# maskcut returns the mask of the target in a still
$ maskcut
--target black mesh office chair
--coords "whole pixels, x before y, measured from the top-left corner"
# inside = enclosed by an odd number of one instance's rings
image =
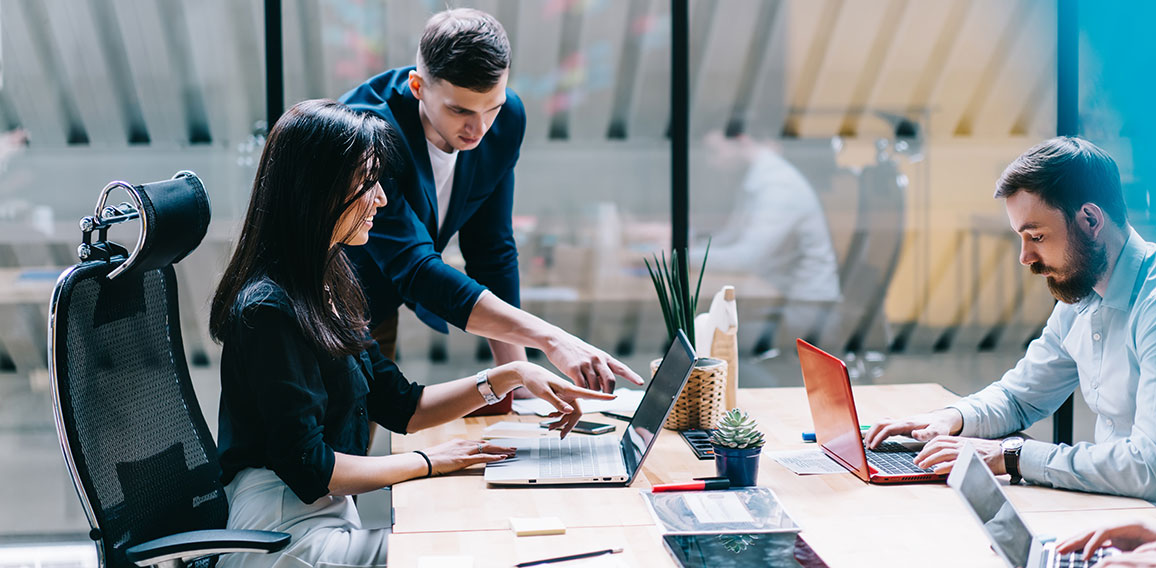
[[[260,531],[225,531],[228,509],[214,443],[193,391],[181,338],[174,264],[196,248],[206,233],[210,217],[208,197],[200,180],[192,172],[180,172],[170,180],[135,186],[122,182],[111,182],[98,197],[95,215],[81,220],[83,240],[78,252],[82,262],[63,272],[52,295],[49,343],[55,418],[64,457],[90,523],[103,567],[213,565],[221,552],[274,552],[288,544],[289,534]],[[106,239],[109,226],[130,219],[139,219],[140,233],[132,253]],[[124,189],[134,202],[105,207],[111,190]]]

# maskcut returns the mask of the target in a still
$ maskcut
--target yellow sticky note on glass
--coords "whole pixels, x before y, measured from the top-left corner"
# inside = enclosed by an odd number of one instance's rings
[[[509,519],[510,521],[510,527],[516,536],[529,536],[544,535],[565,534],[566,530],[564,525],[560,519],[556,517],[544,517],[522,518],[513,517]]]

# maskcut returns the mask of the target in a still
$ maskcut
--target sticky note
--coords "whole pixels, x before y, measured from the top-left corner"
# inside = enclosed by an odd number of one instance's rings
[[[421,556],[417,561],[417,568],[474,568],[474,556]]]
[[[419,558],[418,568],[473,568],[475,559],[471,556],[424,556]]]
[[[543,517],[523,518],[513,517],[509,519],[511,530],[518,536],[529,536],[544,535],[565,534],[566,530],[564,525],[558,517]]]

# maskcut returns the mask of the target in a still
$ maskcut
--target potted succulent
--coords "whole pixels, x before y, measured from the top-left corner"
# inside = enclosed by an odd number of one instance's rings
[[[758,428],[758,423],[745,412],[735,408],[726,413],[712,432],[711,438],[715,459],[717,476],[728,478],[732,487],[744,487],[753,486],[757,484],[758,467],[761,449],[765,442],[764,435]]]
[[[673,340],[678,330],[682,330],[693,343],[695,337],[694,320],[703,274],[710,248],[708,240],[696,285],[691,290],[686,249],[672,251],[669,261],[664,252],[661,257],[655,255],[653,265],[649,260],[645,261],[658,297],[669,339]],[[723,415],[726,389],[726,361],[719,359],[704,357],[697,360],[693,371],[664,426],[671,430],[708,429]],[[651,375],[656,372],[661,359],[651,362]]]

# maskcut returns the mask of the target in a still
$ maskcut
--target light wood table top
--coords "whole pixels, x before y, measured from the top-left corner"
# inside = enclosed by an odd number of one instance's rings
[[[656,525],[627,527],[567,529],[566,534],[560,535],[517,537],[509,530],[470,531],[457,533],[435,532],[391,535],[389,543],[389,566],[417,567],[422,557],[435,556],[468,556],[474,558],[474,568],[508,568],[517,563],[605,549],[622,548],[622,553],[604,556],[596,560],[576,561],[544,565],[547,568],[577,568],[582,565],[635,567],[674,566],[664,548],[660,533]]]
[[[624,565],[670,565],[651,516],[638,492],[656,484],[714,475],[713,461],[699,461],[675,432],[663,430],[632,487],[550,488],[488,488],[478,467],[450,476],[408,482],[394,487],[395,533],[391,540],[391,561],[424,551],[501,550],[496,565],[476,554],[477,566],[506,565],[533,558],[565,554],[563,543],[573,542],[575,551],[611,548],[618,535],[630,536],[631,553],[657,561]],[[803,537],[830,566],[861,566],[868,550],[893,548],[889,544],[903,543],[903,565],[933,565],[1000,566],[985,537],[955,494],[944,483],[879,486],[866,484],[851,474],[798,476],[778,464],[767,453],[778,450],[818,448],[802,442],[799,433],[813,429],[803,388],[740,389],[740,406],[754,414],[768,438],[760,464],[759,484],[773,489],[788,512],[803,529]],[[1088,526],[1143,516],[1156,520],[1156,508],[1142,500],[1023,486],[1008,487],[1005,475],[1000,479],[1015,507],[1042,531],[1062,536]],[[861,422],[868,423],[885,416],[899,416],[941,407],[959,398],[937,384],[856,386],[855,394]],[[465,419],[407,436],[393,435],[394,452],[405,452],[453,438],[479,439],[485,426],[503,420],[538,422],[538,416],[506,416]],[[509,517],[558,516],[569,529],[565,536],[515,538],[508,528]],[[968,551],[942,558],[946,545]],[[536,539],[553,539],[540,556]],[[623,423],[593,414],[595,420],[613,422],[622,430]],[[474,548],[474,541],[491,543],[484,548]]]

